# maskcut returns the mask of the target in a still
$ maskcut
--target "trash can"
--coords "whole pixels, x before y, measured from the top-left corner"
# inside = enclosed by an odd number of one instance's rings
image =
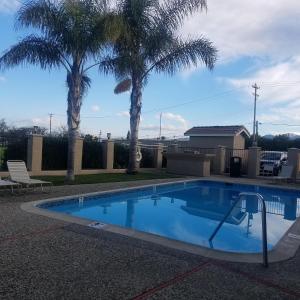
[[[233,177],[240,177],[241,175],[242,160],[241,157],[231,157],[230,162],[230,176]]]

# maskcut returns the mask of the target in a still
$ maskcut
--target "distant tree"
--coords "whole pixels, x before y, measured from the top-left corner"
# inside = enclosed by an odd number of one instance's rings
[[[118,33],[114,24],[115,17],[110,11],[108,0],[32,0],[26,2],[20,9],[17,16],[17,22],[19,26],[28,27],[32,27],[41,32],[40,36],[35,33],[28,36],[9,49],[0,59],[0,68],[3,69],[14,67],[18,65],[30,64],[38,65],[43,69],[64,68],[67,74],[66,79],[68,90],[68,95],[67,99],[68,107],[67,111],[68,127],[68,146],[67,181],[74,181],[75,161],[75,142],[76,138],[79,134],[80,116],[80,112],[84,95],[90,86],[91,82],[87,72],[92,68],[98,66],[101,61],[100,55],[104,50],[106,45],[114,39]]]
[[[126,140],[130,140],[130,135],[131,137],[130,131],[128,130],[126,138]]]
[[[98,138],[90,134],[86,134],[85,136],[84,134],[84,140],[88,142],[93,142],[91,141],[96,142],[98,141]]]
[[[32,127],[9,127],[6,133],[9,136],[18,138],[28,136],[32,134],[33,133],[44,135],[47,131],[48,130],[44,127],[40,127],[38,125],[35,129]]]
[[[8,127],[9,128],[5,120],[6,119],[1,119],[0,122],[0,134],[2,134],[8,131]]]
[[[116,93],[131,90],[130,123],[130,130],[131,134],[130,143],[130,151],[128,173],[136,173],[138,167],[137,158],[139,126],[140,122],[142,103],[142,94],[152,71],[159,73],[166,73],[172,75],[179,69],[197,65],[201,62],[210,69],[214,67],[217,52],[210,41],[205,38],[183,40],[178,36],[178,32],[185,18],[197,10],[206,9],[206,0],[170,0],[166,1],[150,0],[117,0],[117,7],[121,20],[123,29],[120,36],[114,45],[113,55],[106,60],[101,66],[106,73],[112,72],[120,82],[115,90]]]

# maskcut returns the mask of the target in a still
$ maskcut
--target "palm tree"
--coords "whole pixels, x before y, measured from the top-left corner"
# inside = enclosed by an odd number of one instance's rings
[[[138,135],[142,104],[142,93],[152,71],[159,73],[164,72],[172,75],[179,69],[196,65],[200,62],[204,63],[209,69],[213,69],[216,59],[217,51],[209,40],[203,37],[195,39],[188,39],[184,40],[176,34],[183,23],[184,18],[192,14],[193,12],[207,8],[206,0],[169,0],[164,2],[157,0],[119,0],[117,4],[117,10],[122,22],[122,32],[114,45],[113,52],[100,66],[105,73],[114,73],[116,77],[121,83],[115,88],[115,93],[131,90],[130,104],[130,130],[131,134],[130,143],[130,156],[128,169],[128,173],[136,173],[137,169]]]
[[[38,65],[43,69],[64,68],[67,74],[66,79],[68,90],[67,102],[68,146],[67,181],[74,181],[75,144],[76,138],[79,134],[80,116],[80,112],[84,95],[89,87],[91,82],[87,72],[101,62],[99,54],[106,48],[107,43],[114,39],[116,30],[114,30],[114,15],[109,9],[109,3],[105,0],[32,0],[23,5],[19,11],[17,17],[17,25],[24,27],[33,27],[37,29],[42,33],[38,35],[33,34],[26,37],[8,50],[4,54],[0,59],[0,68],[5,69],[9,68],[22,64],[29,64]]]

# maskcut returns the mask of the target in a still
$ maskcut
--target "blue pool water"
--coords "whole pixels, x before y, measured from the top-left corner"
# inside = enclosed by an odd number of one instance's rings
[[[214,230],[241,192],[251,192],[260,193],[266,202],[267,214],[268,250],[272,249],[300,215],[300,192],[274,188],[206,181],[181,183],[157,186],[89,197],[80,200],[79,198],[43,204],[42,207],[52,211],[63,213],[87,219],[134,229],[194,244],[232,252],[244,252],[253,253],[262,251],[261,232],[261,206],[254,197],[241,200],[215,237],[211,245],[208,240]]]

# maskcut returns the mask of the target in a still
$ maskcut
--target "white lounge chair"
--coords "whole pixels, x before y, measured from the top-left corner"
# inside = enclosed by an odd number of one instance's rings
[[[274,176],[273,179],[274,182],[279,181],[285,181],[287,182],[292,179],[293,172],[294,170],[294,166],[287,165],[283,165],[285,166],[282,166],[281,170],[278,175],[279,176]]]
[[[43,181],[34,179],[31,179],[29,175],[24,161],[10,160],[7,163],[8,171],[9,169],[10,178],[12,181],[20,184],[28,188],[29,187],[33,187],[40,186],[43,192],[43,190],[45,185],[49,185],[50,189],[53,184],[50,182]]]
[[[3,189],[1,188],[5,189],[7,188],[11,190],[11,193],[15,192],[14,191],[15,186],[16,188],[20,186],[20,184],[7,180],[2,180],[0,176],[0,188]]]

